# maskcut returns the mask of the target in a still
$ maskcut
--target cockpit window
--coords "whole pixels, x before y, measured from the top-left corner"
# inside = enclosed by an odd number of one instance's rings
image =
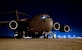
[[[47,15],[43,15],[42,14],[41,19],[49,18],[51,16]]]

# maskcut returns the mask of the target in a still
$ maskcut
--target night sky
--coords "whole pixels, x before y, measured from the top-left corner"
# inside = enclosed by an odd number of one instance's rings
[[[26,17],[28,18],[29,17],[30,18],[39,14],[45,13],[50,15],[51,17],[52,19],[53,17],[54,23],[56,21],[60,23],[61,24],[67,24],[71,27],[72,31],[68,33],[62,33],[57,31],[58,33],[57,34],[65,35],[63,34],[67,35],[71,34],[70,35],[82,36],[82,5],[81,1],[76,0],[78,1],[73,0],[75,1],[70,0],[72,1],[58,0],[52,0],[54,1],[50,0],[10,0],[2,1],[0,0],[0,12],[6,12],[13,11],[17,9],[18,11],[26,13],[30,15],[31,16]],[[8,28],[7,27],[7,26],[2,25],[4,26],[0,27],[1,36],[4,35],[9,35],[13,34],[13,31]],[[10,18],[12,19],[11,20],[15,18],[10,16],[10,17],[1,17],[0,15],[0,21],[6,20],[10,20]],[[22,17],[21,17],[19,18],[24,18]],[[7,32],[2,32],[5,31]]]

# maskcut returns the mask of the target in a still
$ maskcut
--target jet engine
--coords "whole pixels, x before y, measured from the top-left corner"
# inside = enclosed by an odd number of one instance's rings
[[[60,30],[58,31],[65,32],[69,32],[70,30],[70,26],[66,25],[61,25]]]
[[[18,22],[14,20],[13,20],[9,22],[9,28],[13,30],[16,30],[18,27]]]
[[[55,22],[53,26],[54,30],[59,30],[60,28],[60,23],[56,22]]]
[[[70,30],[70,26],[66,25],[60,25],[60,23],[56,22],[55,22],[53,26],[54,30],[59,30],[61,32],[69,32]]]

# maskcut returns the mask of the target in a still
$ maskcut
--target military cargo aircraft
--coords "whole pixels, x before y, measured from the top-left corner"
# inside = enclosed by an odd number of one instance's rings
[[[51,30],[54,30],[52,29],[57,30],[58,30],[62,32],[69,32],[70,31],[70,27],[67,25],[60,25],[60,23],[56,22],[54,22],[52,18],[47,14],[40,14],[34,17],[30,18],[19,19],[19,14],[21,14],[27,16],[29,15],[24,13],[23,13],[16,10],[17,11],[9,12],[7,13],[15,13],[16,15],[16,20],[6,21],[4,21],[0,22],[0,24],[5,24],[3,23],[8,24],[8,27],[12,30],[14,31],[15,35],[14,37],[17,38],[22,38],[24,36],[29,36],[33,38],[38,38],[42,35],[44,35],[45,38],[47,38],[47,35],[44,34],[49,34]]]

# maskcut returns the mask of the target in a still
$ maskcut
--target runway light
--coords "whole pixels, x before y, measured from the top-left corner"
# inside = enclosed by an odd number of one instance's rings
[[[75,35],[73,35],[73,38],[75,38]]]
[[[69,38],[72,36],[68,35],[68,39]]]
[[[64,38],[66,38],[65,34],[63,37]]]
[[[61,38],[60,34],[59,36],[58,34],[58,38]]]
[[[78,39],[82,39],[82,37],[77,37]]]

